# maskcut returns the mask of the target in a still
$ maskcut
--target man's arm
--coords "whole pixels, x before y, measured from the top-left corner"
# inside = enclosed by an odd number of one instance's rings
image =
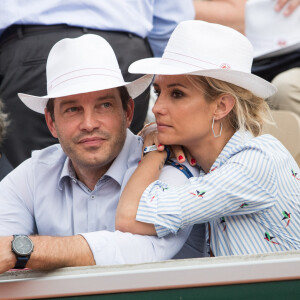
[[[153,27],[147,38],[148,38],[149,42],[154,54],[154,56],[158,57],[162,56],[163,52],[171,34],[177,25],[182,21],[194,19],[195,12],[193,5],[193,0],[175,0],[169,1],[155,0],[153,10]]]
[[[32,269],[43,270],[53,269],[62,267],[81,266],[94,265],[95,261],[93,255],[89,246],[85,239],[79,235],[66,237],[35,236],[30,236],[30,238],[33,242],[34,246],[34,250],[26,266],[27,267]],[[0,273],[7,271],[15,266],[16,262],[16,258],[11,249],[12,236],[8,236],[6,237],[0,237]]]
[[[194,4],[196,15],[195,19],[223,25],[231,27],[235,29],[244,34],[245,28],[245,5],[248,0],[210,0],[212,1],[204,0],[194,0]]]

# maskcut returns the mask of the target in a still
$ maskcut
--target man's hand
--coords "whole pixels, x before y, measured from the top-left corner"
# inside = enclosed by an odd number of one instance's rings
[[[284,7],[284,11],[283,13],[286,17],[287,16],[291,15],[294,10],[300,5],[300,0],[277,0],[276,7],[275,5],[275,10],[278,11],[282,10]]]
[[[8,236],[4,237],[0,237],[0,274],[5,272],[14,267],[16,263],[16,258],[14,254],[11,249],[11,243],[13,239],[13,236]]]

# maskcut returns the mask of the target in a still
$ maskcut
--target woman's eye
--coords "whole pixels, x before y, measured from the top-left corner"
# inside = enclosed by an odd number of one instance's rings
[[[176,98],[180,98],[184,95],[183,92],[176,90],[174,91],[172,91],[172,97]]]
[[[160,95],[160,91],[158,89],[154,89],[154,94],[158,97]]]

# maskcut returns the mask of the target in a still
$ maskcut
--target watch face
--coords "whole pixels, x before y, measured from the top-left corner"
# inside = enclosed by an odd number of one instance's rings
[[[22,256],[25,256],[30,255],[33,249],[33,244],[31,240],[26,236],[18,236],[14,239],[13,244],[13,250],[18,254]]]

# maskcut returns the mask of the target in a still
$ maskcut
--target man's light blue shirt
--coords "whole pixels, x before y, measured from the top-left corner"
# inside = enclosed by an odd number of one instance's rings
[[[191,229],[184,230],[175,235],[171,235],[162,239],[155,237],[134,235],[129,233],[123,233],[115,230],[115,214],[120,195],[129,178],[137,166],[141,156],[143,142],[141,138],[134,135],[127,129],[127,136],[123,149],[105,174],[97,183],[93,191],[88,188],[76,178],[69,159],[62,150],[60,145],[54,145],[39,151],[35,151],[31,157],[14,170],[0,182],[0,236],[19,234],[34,235],[69,236],[81,233],[87,241],[93,253],[96,263],[100,265],[106,265],[128,263],[138,263],[163,260],[172,258],[182,247],[187,239]],[[176,185],[181,184],[187,180],[184,174],[172,167],[166,165],[160,178]],[[179,257],[191,257],[204,255],[192,249],[187,249],[186,244]],[[201,238],[203,247],[204,244],[204,234]],[[192,170],[196,176],[198,170]]]
[[[186,20],[194,19],[195,14],[192,0],[110,0],[106,1],[92,0],[79,1],[75,0],[57,1],[59,0],[1,0],[0,11],[0,36],[4,29],[13,24],[29,25],[42,25],[65,24],[72,26],[84,27],[94,29],[112,31],[123,31],[135,34],[143,38],[148,37],[150,44],[155,56],[161,56],[169,38],[171,33],[179,22]]]

